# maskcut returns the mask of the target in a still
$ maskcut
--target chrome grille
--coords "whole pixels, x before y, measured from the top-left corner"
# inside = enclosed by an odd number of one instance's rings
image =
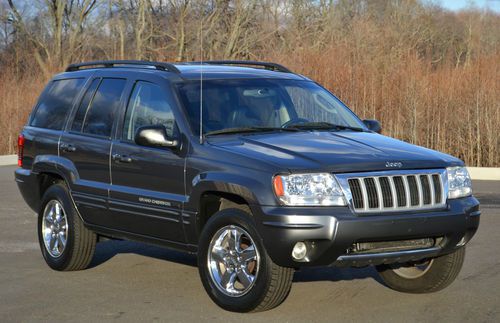
[[[344,191],[348,199],[351,206],[356,213],[366,213],[398,211],[441,208],[445,206],[445,193],[446,175],[445,170],[415,170],[413,171],[391,171],[367,173],[347,174],[337,174],[336,176]]]

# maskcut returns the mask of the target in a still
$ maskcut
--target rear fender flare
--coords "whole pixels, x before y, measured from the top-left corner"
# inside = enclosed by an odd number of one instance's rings
[[[47,173],[52,173],[62,177],[71,190],[74,184],[79,178],[79,176],[76,168],[73,162],[66,158],[57,156],[49,155],[38,155],[33,162],[32,171],[34,174]]]

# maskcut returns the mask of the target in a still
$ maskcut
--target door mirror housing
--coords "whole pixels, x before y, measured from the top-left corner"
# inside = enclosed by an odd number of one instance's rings
[[[136,132],[135,139],[134,138],[135,143],[142,146],[155,147],[161,147],[176,148],[179,146],[179,142],[176,138],[171,138],[167,135],[166,128],[162,125],[153,125],[149,126],[144,126],[139,128]]]
[[[368,129],[372,131],[380,134],[382,130],[380,122],[376,120],[372,120],[366,119],[368,120],[363,120],[363,122]]]

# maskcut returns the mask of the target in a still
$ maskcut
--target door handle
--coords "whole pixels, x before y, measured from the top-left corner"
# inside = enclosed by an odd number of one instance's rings
[[[61,144],[60,147],[62,151],[67,152],[72,152],[76,151],[76,147],[72,146],[74,145],[68,144]]]
[[[116,154],[113,154],[112,157],[113,161],[120,163],[130,163],[134,160],[130,157],[125,155]]]

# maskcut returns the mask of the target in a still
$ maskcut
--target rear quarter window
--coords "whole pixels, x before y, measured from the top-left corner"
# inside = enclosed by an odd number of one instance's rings
[[[44,128],[56,130],[61,130],[70,111],[73,103],[76,97],[84,84],[85,78],[75,78],[73,79],[65,79],[52,81],[48,89],[41,98],[33,115],[30,125],[34,127]]]

